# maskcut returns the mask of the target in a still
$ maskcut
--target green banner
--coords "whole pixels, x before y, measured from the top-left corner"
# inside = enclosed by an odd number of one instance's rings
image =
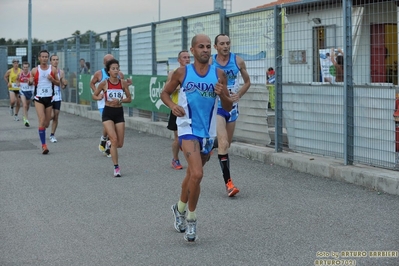
[[[79,99],[82,100],[89,101],[93,101],[92,98],[92,93],[90,87],[90,81],[92,77],[91,75],[85,74],[80,74],[82,75],[78,75],[78,87]]]
[[[168,113],[170,112],[169,108],[165,105],[163,103],[160,98],[160,94],[164,87],[168,76],[137,75],[125,75],[125,79],[130,78],[132,79],[133,83],[129,88],[130,94],[131,92],[132,102],[128,104],[124,104],[124,106],[131,107],[143,110],[155,112]],[[92,93],[90,87],[90,82],[92,75],[87,74],[79,75],[79,94],[80,100],[92,101]]]

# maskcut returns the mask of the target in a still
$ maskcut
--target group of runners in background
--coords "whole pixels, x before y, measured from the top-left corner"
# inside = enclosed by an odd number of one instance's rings
[[[186,49],[178,53],[179,67],[169,74],[164,89],[161,94],[161,99],[171,110],[167,128],[175,132],[172,144],[172,167],[177,170],[183,169],[179,159],[179,149],[181,149],[188,164],[185,177],[181,186],[181,193],[178,202],[171,207],[174,217],[174,226],[177,231],[186,233],[183,238],[191,243],[197,239],[196,227],[197,219],[195,212],[200,193],[200,185],[203,175],[203,167],[216,147],[218,151],[218,158],[228,197],[234,197],[239,191],[232,181],[230,171],[230,161],[228,150],[231,144],[237,119],[239,115],[238,102],[250,87],[250,79],[243,59],[230,51],[230,37],[222,33],[215,37],[213,46],[218,52],[212,56],[212,43],[207,35],[200,34],[193,37],[190,50],[195,62],[190,65],[190,54]],[[19,121],[20,99],[23,105],[23,122],[26,127],[30,126],[28,112],[31,100],[34,100],[38,121],[38,131],[43,154],[48,154],[49,150],[46,143],[46,130],[52,121],[50,139],[53,144],[57,142],[55,135],[62,98],[61,90],[68,85],[64,72],[58,68],[59,60],[57,55],[50,56],[49,51],[43,50],[38,54],[39,65],[31,70],[28,62],[23,62],[20,70],[18,60],[13,60],[13,67],[7,71],[4,77],[8,87],[10,100],[10,113],[15,121]],[[102,118],[103,132],[100,138],[99,150],[112,158],[114,169],[114,177],[121,177],[117,149],[122,147],[124,142],[125,126],[124,112],[122,104],[131,102],[129,87],[133,82],[129,79],[125,79],[119,68],[119,62],[110,53],[104,56],[104,68],[94,73],[90,83],[94,100],[98,101],[98,109]],[[244,82],[240,87],[238,79],[239,74]]]

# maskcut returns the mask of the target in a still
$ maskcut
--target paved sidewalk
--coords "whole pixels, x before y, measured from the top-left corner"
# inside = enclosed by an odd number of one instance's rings
[[[112,162],[97,150],[102,126],[98,119],[98,112],[87,112],[88,118],[61,112],[56,135],[59,143],[48,143],[50,154],[41,155],[37,126],[37,120],[34,108],[30,111],[31,127],[27,128],[12,119],[6,107],[0,107],[0,266],[22,266],[87,265],[91,266],[172,265],[299,265],[304,266],[334,260],[337,251],[339,260],[358,265],[398,265],[398,230],[399,197],[324,177],[320,175],[304,173],[272,163],[269,159],[291,162],[293,166],[301,162],[288,154],[261,153],[264,149],[234,144],[234,154],[250,156],[253,160],[231,154],[231,167],[234,181],[241,191],[235,198],[227,198],[216,155],[205,166],[198,209],[198,242],[191,244],[185,242],[182,235],[174,230],[170,206],[178,200],[181,182],[186,170],[178,171],[171,169],[171,140],[161,135],[165,126],[128,119],[129,126],[141,126],[140,130],[127,128],[124,147],[119,150],[122,178],[112,178]],[[391,251],[392,258],[374,258],[372,251]],[[366,256],[360,257],[363,253],[344,253],[347,251],[366,252]],[[181,155],[182,166],[188,166]],[[63,103],[64,109],[73,108]]]

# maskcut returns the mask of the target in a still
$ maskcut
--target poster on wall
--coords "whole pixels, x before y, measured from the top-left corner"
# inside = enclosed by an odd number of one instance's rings
[[[342,82],[343,74],[343,66],[340,65],[340,60],[338,59],[344,55],[339,53],[338,54],[337,49],[320,49],[319,52],[321,72],[321,82],[326,82],[331,83]],[[337,71],[337,68],[341,68],[341,69]],[[338,50],[341,51],[339,48]],[[338,73],[338,78],[337,76]]]
[[[333,71],[331,71],[334,67],[332,62],[331,59],[330,49],[320,49],[319,52],[321,72],[321,82],[325,82],[334,83],[334,77],[331,72]],[[335,73],[335,68],[334,71]]]

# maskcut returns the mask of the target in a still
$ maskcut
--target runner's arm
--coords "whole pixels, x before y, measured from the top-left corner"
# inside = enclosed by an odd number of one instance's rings
[[[19,73],[16,78],[16,82],[14,82],[18,85],[16,86],[20,86],[20,73]]]
[[[241,57],[237,56],[237,63],[240,69],[240,73],[242,78],[243,78],[244,83],[242,87],[240,88],[238,92],[239,98],[240,98],[247,92],[251,85],[250,79],[249,75],[247,71],[245,62]]]
[[[93,93],[94,92],[96,91],[96,87],[95,84],[100,81],[101,70],[97,71],[96,71],[93,77],[90,82],[90,87]]]
[[[29,83],[27,84],[32,85],[36,85],[34,82],[34,77],[36,74],[37,70],[38,69],[34,68],[31,70],[31,74],[30,76]]]
[[[171,95],[175,90],[181,83],[181,77],[183,73],[184,71],[185,73],[185,67],[183,68],[181,67],[176,70],[170,73],[166,82],[164,88],[161,93],[161,99],[164,103],[166,105],[172,110],[174,105],[176,105],[171,99]]]
[[[52,71],[52,74],[54,75],[49,75],[48,78],[54,85],[59,86],[60,86],[60,80],[58,78],[57,71],[55,67],[51,67]]]
[[[65,79],[65,75],[63,70],[60,70],[60,84],[62,89],[65,89],[68,83],[69,82]]]
[[[105,80],[101,82],[95,89],[93,94],[92,97],[93,100],[102,100],[102,99],[104,96],[104,94],[101,94],[101,91],[103,91],[105,87],[106,82]]]
[[[221,101],[222,108],[227,111],[231,111],[234,100],[230,97],[229,92],[227,88],[227,79],[226,75],[224,71],[220,69],[217,69],[218,79],[218,81],[215,86],[215,92],[219,97]]]
[[[185,113],[184,109],[180,106],[174,103],[171,98],[171,94],[175,91],[176,87],[181,85],[183,78],[185,75],[186,68],[185,67],[181,67],[176,70],[173,73],[169,82],[166,83],[164,88],[161,93],[161,99],[164,103],[166,105],[170,108],[173,114],[178,117],[181,117],[185,115]]]
[[[9,77],[11,70],[9,70],[5,73],[4,78],[4,79],[8,87],[10,87],[9,78]]]

